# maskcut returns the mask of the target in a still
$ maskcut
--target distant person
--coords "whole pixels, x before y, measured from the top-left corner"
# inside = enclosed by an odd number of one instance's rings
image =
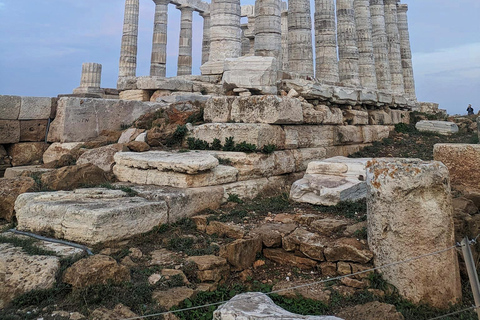
[[[469,104],[467,109],[466,109],[468,113],[468,115],[474,115],[474,110],[471,105],[472,104]]]

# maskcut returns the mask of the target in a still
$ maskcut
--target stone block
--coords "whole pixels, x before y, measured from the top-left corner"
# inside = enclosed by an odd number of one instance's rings
[[[18,119],[21,120],[29,120],[48,119],[50,118],[52,106],[52,99],[48,97],[21,97],[21,104],[20,111]]]
[[[128,197],[126,193],[118,190],[94,189],[79,189],[74,191],[65,191],[50,193],[27,193],[20,195],[15,204],[19,230],[34,232],[53,232],[55,237],[91,245],[109,241],[116,241],[147,232],[159,225],[168,222],[168,207],[164,201],[152,202],[139,197]]]
[[[137,89],[137,77],[119,77],[117,83],[117,89],[121,91],[126,90],[133,90]]]
[[[28,165],[37,164],[41,163],[44,151],[48,148],[48,144],[41,142],[25,142],[11,145],[6,149],[8,154],[11,158],[12,166],[23,166]]]
[[[119,152],[125,152],[129,150],[125,145],[121,144],[113,144],[89,150],[83,153],[77,160],[76,164],[78,165],[90,163],[98,167],[106,172],[111,172],[114,164],[115,164],[114,155]]]
[[[377,91],[366,89],[362,89],[361,91],[360,89],[360,94],[359,98],[360,104],[375,105],[378,103],[378,96]]]
[[[450,135],[458,132],[459,129],[456,123],[445,121],[439,121],[423,120],[418,122],[417,122],[415,126],[418,131],[425,132],[431,132],[440,134],[445,135]]]
[[[20,140],[20,122],[17,120],[0,120],[0,144],[5,144],[18,143]]]
[[[273,96],[252,96],[250,97],[241,97],[234,100],[231,107],[231,118],[234,122],[253,123],[282,124],[298,124],[303,122],[303,115],[302,106],[300,100],[293,98]]]
[[[325,260],[323,253],[325,247],[329,240],[322,238],[319,234],[310,232],[302,228],[298,228],[288,235],[283,238],[282,242],[282,246],[284,250],[289,251],[298,251],[302,253],[309,258],[314,260],[321,261]]]
[[[367,167],[367,175],[368,193],[367,198],[368,220],[368,244],[375,256],[374,265],[379,266],[396,261],[401,261],[412,257],[413,251],[417,255],[424,254],[455,246],[453,214],[448,168],[439,161],[423,161],[415,159],[385,158],[372,160]],[[414,303],[423,303],[433,307],[445,309],[461,300],[462,294],[460,276],[456,249],[448,250],[432,256],[427,259],[420,259],[382,270],[382,277],[398,289],[399,294]]]
[[[337,103],[338,104],[356,105],[358,102],[360,91],[357,89],[345,87],[334,87],[333,90],[333,99],[332,97],[333,102]]]
[[[29,176],[33,174],[41,174],[47,172],[53,171],[55,169],[43,168],[41,167],[37,165],[38,166],[23,166],[7,168],[5,172],[4,178],[13,178],[23,176]]]
[[[406,97],[402,95],[393,95],[393,104],[394,104],[398,106],[406,106],[408,104],[407,101]]]
[[[285,149],[310,148],[316,148],[320,147],[331,146],[334,144],[335,126],[325,125],[319,126],[313,125],[291,126],[287,126],[289,125],[283,127],[285,134]]]
[[[480,144],[452,144],[442,143],[440,144],[435,144],[433,152],[434,154],[434,159],[443,163],[448,169],[452,186],[456,189],[459,189],[471,191],[480,190],[480,172],[474,168],[480,167]]]
[[[222,80],[226,88],[245,88],[258,91],[265,94],[276,94],[277,90],[276,83],[278,78],[277,59],[272,57],[248,56],[232,59],[227,58],[225,61],[225,69]]]
[[[394,126],[371,125],[370,125],[368,126],[364,126],[362,127],[363,137],[364,143],[371,143],[376,141],[380,141],[384,139],[389,137],[390,132],[394,130]]]
[[[20,177],[16,178],[0,178],[0,219],[4,219],[8,221],[13,221],[15,216],[14,204],[18,196],[23,193],[28,192],[32,192],[35,186],[35,182],[32,178],[28,177]]]
[[[224,96],[222,97],[213,97],[209,99],[206,103],[204,110],[204,119],[206,122],[221,123],[226,123],[231,121],[231,110],[233,102],[237,97],[228,97]]]
[[[121,91],[119,94],[119,99],[123,100],[140,101],[150,101],[150,95],[151,95],[149,90],[142,90],[139,89],[135,90],[131,90]]]
[[[24,120],[20,122],[20,142],[33,142],[44,141],[46,137],[46,133],[48,122],[48,120]]]
[[[82,145],[84,143],[80,142],[64,143],[59,143],[57,142],[50,145],[43,155],[43,163],[47,163],[58,160],[64,155],[69,154],[71,150]]]
[[[334,136],[334,144],[337,145],[354,144],[358,144],[363,143],[363,132],[361,126],[355,126],[347,125],[345,126],[336,126]]]
[[[292,150],[295,161],[295,172],[301,172],[306,170],[309,163],[312,161],[324,159],[326,156],[326,148],[302,148],[300,149],[296,149]]]
[[[130,128],[123,132],[118,141],[118,143],[128,143],[135,140],[137,137],[145,131],[144,129]]]
[[[391,110],[390,114],[392,119],[392,123],[395,124],[401,123],[410,124],[410,113],[409,111],[397,110]]]
[[[362,149],[367,146],[369,146],[372,144],[356,144],[352,145],[344,145],[328,147],[325,147],[326,151],[326,158],[327,158],[338,156],[345,156],[345,157],[350,155],[361,150]]]
[[[223,123],[215,123],[213,124],[205,124],[195,127],[191,135],[192,137],[212,143],[215,138],[219,139],[224,144],[226,138],[233,137],[236,143],[246,142],[257,146],[257,148],[261,148],[266,145],[272,144],[277,146],[277,149],[285,149],[285,133],[280,126],[264,124]]]
[[[162,108],[163,104],[157,103],[120,100],[92,99],[73,98],[72,97],[59,99],[57,110],[57,115],[50,128],[48,136],[48,141],[53,142],[73,142],[86,141],[91,138],[97,137],[103,130],[120,130],[122,125],[131,124],[142,115],[156,110]]]
[[[275,160],[273,155],[269,155],[257,153],[230,152],[218,151],[208,151],[208,153],[216,157],[217,159],[228,160],[230,165],[234,167],[238,170],[238,180],[241,181],[253,179],[256,179],[273,175],[275,164]]]
[[[342,113],[344,113],[344,120],[350,125],[368,125],[369,121],[369,115],[367,111],[361,110],[355,110],[351,109],[353,110],[346,110]]]
[[[169,78],[153,76],[144,76],[137,78],[137,89],[150,90],[160,90],[158,89],[165,90],[176,91],[193,92],[193,85],[192,81],[191,81],[177,77]]]
[[[307,99],[318,99],[324,101],[329,100],[333,98],[333,87],[324,84],[316,83],[312,81],[303,79],[290,79],[286,80],[282,80],[281,88],[287,92],[288,92],[292,89],[299,93],[299,95]]]
[[[114,166],[113,171],[119,181],[140,184],[149,184],[161,186],[168,186],[182,188],[192,188],[217,185],[229,183],[236,181],[238,170],[232,167],[224,166],[217,166],[212,170],[192,175],[190,174],[180,173],[172,171],[160,171],[156,169],[151,169],[147,170],[138,168],[129,167],[118,164]]]
[[[378,101],[379,105],[391,105],[393,102],[393,98],[392,94],[380,91],[377,92],[378,97]]]
[[[315,106],[311,104],[306,103],[302,103],[303,115],[304,122],[308,124],[323,124],[328,125],[343,124],[343,116],[342,111],[338,108],[333,107],[331,108],[327,106],[323,105],[317,105]]]
[[[387,113],[385,110],[370,110],[368,111],[369,117],[369,124],[372,125],[388,125],[393,124],[389,109]]]
[[[0,95],[0,120],[18,120],[18,119],[20,112],[21,101],[21,97],[17,96],[4,95]]]
[[[371,158],[349,158],[342,156],[338,156],[330,158],[319,161],[313,161],[309,163],[306,172],[308,174],[330,175],[342,177],[354,178],[363,181],[365,180],[367,162],[371,160]]]

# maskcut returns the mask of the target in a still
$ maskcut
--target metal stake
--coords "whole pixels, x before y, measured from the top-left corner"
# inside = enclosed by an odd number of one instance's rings
[[[468,237],[466,237],[461,241],[462,247],[462,251],[466,265],[469,278],[474,298],[477,315],[479,320],[480,320],[480,285],[473,258],[471,251]]]

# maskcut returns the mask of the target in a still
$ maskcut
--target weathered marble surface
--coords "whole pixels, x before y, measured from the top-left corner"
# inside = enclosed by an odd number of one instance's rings
[[[457,125],[453,122],[441,121],[426,120],[422,120],[422,121],[417,122],[415,126],[417,130],[425,132],[432,132],[441,134],[446,135],[457,133],[459,129]]]

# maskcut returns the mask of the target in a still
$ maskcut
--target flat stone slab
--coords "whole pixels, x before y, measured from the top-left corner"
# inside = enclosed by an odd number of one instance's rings
[[[148,170],[154,169],[158,171],[170,171],[189,174],[193,175],[198,173],[212,170],[219,165],[219,161],[214,157],[208,154],[191,152],[185,153],[173,153],[162,151],[150,151],[148,152],[139,153],[133,152],[123,152],[115,154],[114,158],[117,165]]]
[[[361,177],[364,178],[366,174],[366,165],[368,161],[373,160],[370,158],[349,158],[340,156],[330,158],[318,161],[313,161],[309,163],[305,174],[316,174],[331,175],[345,177],[357,178]]]
[[[342,320],[341,318],[330,316],[305,316],[291,313],[279,307],[265,294],[256,292],[251,292],[238,295],[225,304],[219,307],[214,313],[213,320],[274,320],[278,319],[289,320]]]
[[[164,201],[151,201],[138,197],[128,197],[125,192],[118,190],[110,190],[98,188],[80,189],[73,191],[30,193],[24,193],[17,198],[15,205],[18,223],[17,230],[35,232],[52,232],[56,238],[61,238],[75,242],[90,244],[95,244],[107,241],[114,241],[126,238],[149,231],[156,226],[168,222],[168,207]]]
[[[452,122],[442,121],[437,121],[423,120],[418,122],[417,122],[415,126],[417,130],[418,130],[422,132],[433,132],[445,135],[449,135],[452,134],[457,133],[459,129],[457,125],[456,124]]]
[[[21,176],[25,174],[31,175],[32,174],[39,173],[43,173],[55,170],[56,169],[43,168],[39,166],[28,166],[10,167],[5,170],[4,178],[13,178]]]

